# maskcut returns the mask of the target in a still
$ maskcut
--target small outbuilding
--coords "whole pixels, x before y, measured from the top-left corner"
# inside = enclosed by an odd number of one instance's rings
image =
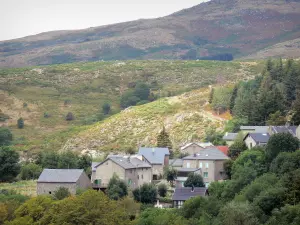
[[[53,194],[56,190],[62,187],[68,188],[69,192],[74,195],[76,194],[76,190],[79,189],[85,190],[91,187],[91,182],[89,178],[86,174],[83,169],[44,169],[39,178],[37,182],[37,195],[49,194]]]
[[[181,208],[186,200],[187,200],[194,197],[200,196],[204,197],[208,195],[208,191],[207,188],[203,187],[184,187],[180,188],[176,188],[172,198],[174,208]]]
[[[248,149],[250,149],[256,146],[265,146],[267,144],[270,137],[271,136],[267,133],[249,133],[244,139],[244,141]]]

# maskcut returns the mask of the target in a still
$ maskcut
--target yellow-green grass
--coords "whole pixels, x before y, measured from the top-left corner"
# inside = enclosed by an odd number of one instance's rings
[[[0,189],[4,189],[13,190],[20,194],[28,196],[36,196],[36,193],[37,183],[35,180],[31,180],[29,181],[21,181],[10,183],[0,183]]]
[[[91,124],[91,118],[101,110],[101,105],[105,102],[110,102],[115,113],[120,111],[119,102],[121,94],[126,90],[131,82],[142,81],[148,83],[155,94],[162,96],[176,95],[212,84],[219,84],[252,78],[258,74],[263,64],[263,61],[253,62],[241,62],[237,61],[229,62],[205,61],[162,61],[155,61],[96,62],[67,64],[16,69],[0,69],[0,88],[5,95],[0,104],[1,110],[7,113],[11,118],[8,125],[12,129],[17,149],[33,151],[56,150],[61,149],[69,138],[86,129],[85,125]],[[25,121],[25,129],[17,129],[16,122],[21,115]],[[68,112],[73,112],[75,120],[69,122],[65,121],[65,117]],[[156,110],[146,110],[150,117]],[[10,102],[19,101],[19,108]],[[44,118],[44,113],[50,114],[50,118]],[[27,107],[20,107],[23,103],[27,103]],[[170,107],[165,107],[166,114]]]

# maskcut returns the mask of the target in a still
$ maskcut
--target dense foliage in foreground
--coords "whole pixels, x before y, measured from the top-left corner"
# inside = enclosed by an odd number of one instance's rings
[[[231,179],[223,182],[215,182],[209,186],[209,197],[196,197],[186,201],[181,209],[155,209],[146,205],[142,207],[131,198],[127,197],[115,198],[111,196],[111,199],[102,193],[90,190],[78,195],[65,198],[52,198],[48,196],[39,196],[22,203],[27,199],[13,193],[0,193],[0,221],[5,221],[8,225],[19,224],[139,224],[143,225],[168,224],[188,225],[199,224],[222,225],[280,225],[289,224],[296,225],[300,223],[300,158],[299,141],[289,134],[277,134],[272,136],[265,149],[257,148],[242,151],[227,169],[231,174]],[[137,193],[133,193],[136,200],[140,200],[144,204],[154,202],[156,194],[148,194],[148,201],[136,197]]]

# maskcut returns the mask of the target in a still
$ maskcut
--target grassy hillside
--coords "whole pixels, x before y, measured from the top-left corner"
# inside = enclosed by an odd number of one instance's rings
[[[104,26],[72,31],[57,31],[44,33],[19,39],[0,42],[0,67],[15,67],[39,65],[67,63],[83,61],[143,59],[200,59],[204,57],[216,56],[228,53],[234,55],[235,58],[257,52],[257,51],[280,42],[291,40],[300,37],[300,3],[296,0],[285,1],[281,0],[212,0],[208,2],[203,3],[189,9],[183,10],[168,16],[156,19],[140,20]]]
[[[203,88],[198,90],[189,92],[175,97],[164,98],[148,104],[129,108],[103,121],[89,127],[72,138],[68,140],[64,147],[65,150],[92,150],[110,151],[114,152],[125,151],[129,149],[137,149],[138,145],[155,146],[156,142],[156,137],[164,125],[169,133],[174,146],[178,147],[180,145],[190,141],[193,139],[200,140],[204,138],[205,130],[212,126],[218,129],[223,129],[223,119],[212,114],[206,109],[209,93],[209,88]]]
[[[119,102],[120,96],[133,82],[142,81],[149,84],[153,92],[162,97],[173,96],[213,84],[221,85],[228,82],[251,78],[260,72],[263,62],[225,62],[203,61],[128,61],[124,62],[118,61],[116,62],[101,62],[66,64],[41,67],[33,67],[18,69],[0,69],[0,107],[3,113],[9,116],[9,120],[0,123],[10,127],[14,134],[15,142],[20,150],[38,151],[48,149],[58,150],[68,138],[83,130],[94,121],[95,114],[101,109],[101,105],[105,102],[111,102],[113,113],[120,112]],[[25,121],[25,129],[17,129],[16,122],[19,117],[23,117]],[[65,117],[68,112],[73,112],[75,120],[69,122],[65,121]],[[155,112],[147,109],[150,117]],[[149,106],[142,106],[140,111],[144,111],[143,107],[153,107]],[[45,113],[50,117],[44,118]],[[163,109],[169,110],[169,106]],[[134,115],[129,113],[129,117]]]

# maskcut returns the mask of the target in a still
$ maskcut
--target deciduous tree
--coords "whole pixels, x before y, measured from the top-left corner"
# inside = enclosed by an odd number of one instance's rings
[[[184,182],[184,186],[187,187],[205,187],[205,184],[204,184],[202,176],[198,174],[190,173],[188,176],[187,180]]]
[[[2,146],[4,147],[0,147],[0,181],[10,181],[14,179],[18,174],[20,170],[19,159],[19,154],[15,151],[9,147],[8,147]]]

